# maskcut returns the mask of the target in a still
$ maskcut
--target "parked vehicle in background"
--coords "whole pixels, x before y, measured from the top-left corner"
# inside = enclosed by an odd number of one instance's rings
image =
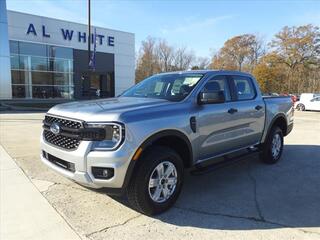
[[[316,111],[320,111],[320,94],[308,93],[302,93],[300,96],[300,100],[295,103],[295,108],[300,111],[311,110]]]
[[[159,74],[148,78],[129,89],[117,98],[68,103],[55,106],[49,110],[43,122],[43,132],[41,138],[41,159],[46,165],[63,175],[83,185],[94,188],[106,188],[108,193],[125,193],[134,209],[148,215],[158,214],[171,207],[177,199],[183,184],[184,169],[191,168],[198,171],[213,164],[220,164],[221,159],[228,159],[236,154],[258,152],[265,163],[274,164],[280,159],[283,148],[283,137],[289,134],[293,127],[293,107],[290,97],[262,97],[258,84],[252,75],[239,72],[202,70]]]

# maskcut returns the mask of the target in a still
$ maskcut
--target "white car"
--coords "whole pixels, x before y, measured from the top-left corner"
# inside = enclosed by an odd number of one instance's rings
[[[302,111],[309,110],[313,110],[320,111],[320,94],[306,93],[302,93],[299,101],[295,103],[295,108],[298,110]]]

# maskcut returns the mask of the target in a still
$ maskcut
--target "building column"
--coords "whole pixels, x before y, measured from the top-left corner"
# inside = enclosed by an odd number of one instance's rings
[[[12,97],[11,73],[10,56],[9,44],[8,31],[7,8],[6,10],[6,0],[0,0],[0,31],[1,35],[0,40],[0,99],[11,99]]]

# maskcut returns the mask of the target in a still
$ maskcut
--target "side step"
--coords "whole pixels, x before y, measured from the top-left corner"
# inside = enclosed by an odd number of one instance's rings
[[[196,176],[206,174],[218,169],[229,166],[241,161],[245,160],[249,157],[252,157],[257,155],[261,152],[257,149],[254,149],[254,150],[250,148],[249,150],[248,148],[248,152],[242,154],[235,157],[229,157],[228,155],[224,156],[224,160],[214,163],[211,164],[207,166],[203,166],[201,163],[194,166],[196,168],[189,173]]]

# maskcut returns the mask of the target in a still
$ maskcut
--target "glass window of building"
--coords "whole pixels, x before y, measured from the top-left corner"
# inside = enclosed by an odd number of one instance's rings
[[[11,65],[11,69],[20,69],[19,62],[19,56],[17,55],[11,55],[10,58]]]
[[[12,80],[12,84],[28,84],[28,81],[27,83],[26,78],[29,76],[26,76],[25,72],[17,70],[12,70],[11,72]]]
[[[74,87],[73,80],[73,49],[70,48],[51,46],[40,44],[15,41],[10,41],[11,66],[12,80],[12,90],[13,98],[40,98],[44,99],[61,98],[71,99],[73,96]]]
[[[25,90],[26,86],[24,85],[13,85],[12,88],[12,94],[14,98],[25,98],[27,97],[26,94]]]
[[[50,70],[48,68],[48,58],[44,57],[35,57],[31,56],[31,70],[46,71]]]
[[[13,54],[19,54],[19,52],[18,41],[10,41],[9,45],[10,47],[10,53]]]
[[[72,59],[73,59],[73,50],[70,48],[62,47],[52,46],[48,46],[49,50],[49,57],[54,58]]]
[[[42,44],[38,44],[25,42],[19,42],[19,54],[24,55],[36,56],[40,56],[47,57],[47,46]]]

